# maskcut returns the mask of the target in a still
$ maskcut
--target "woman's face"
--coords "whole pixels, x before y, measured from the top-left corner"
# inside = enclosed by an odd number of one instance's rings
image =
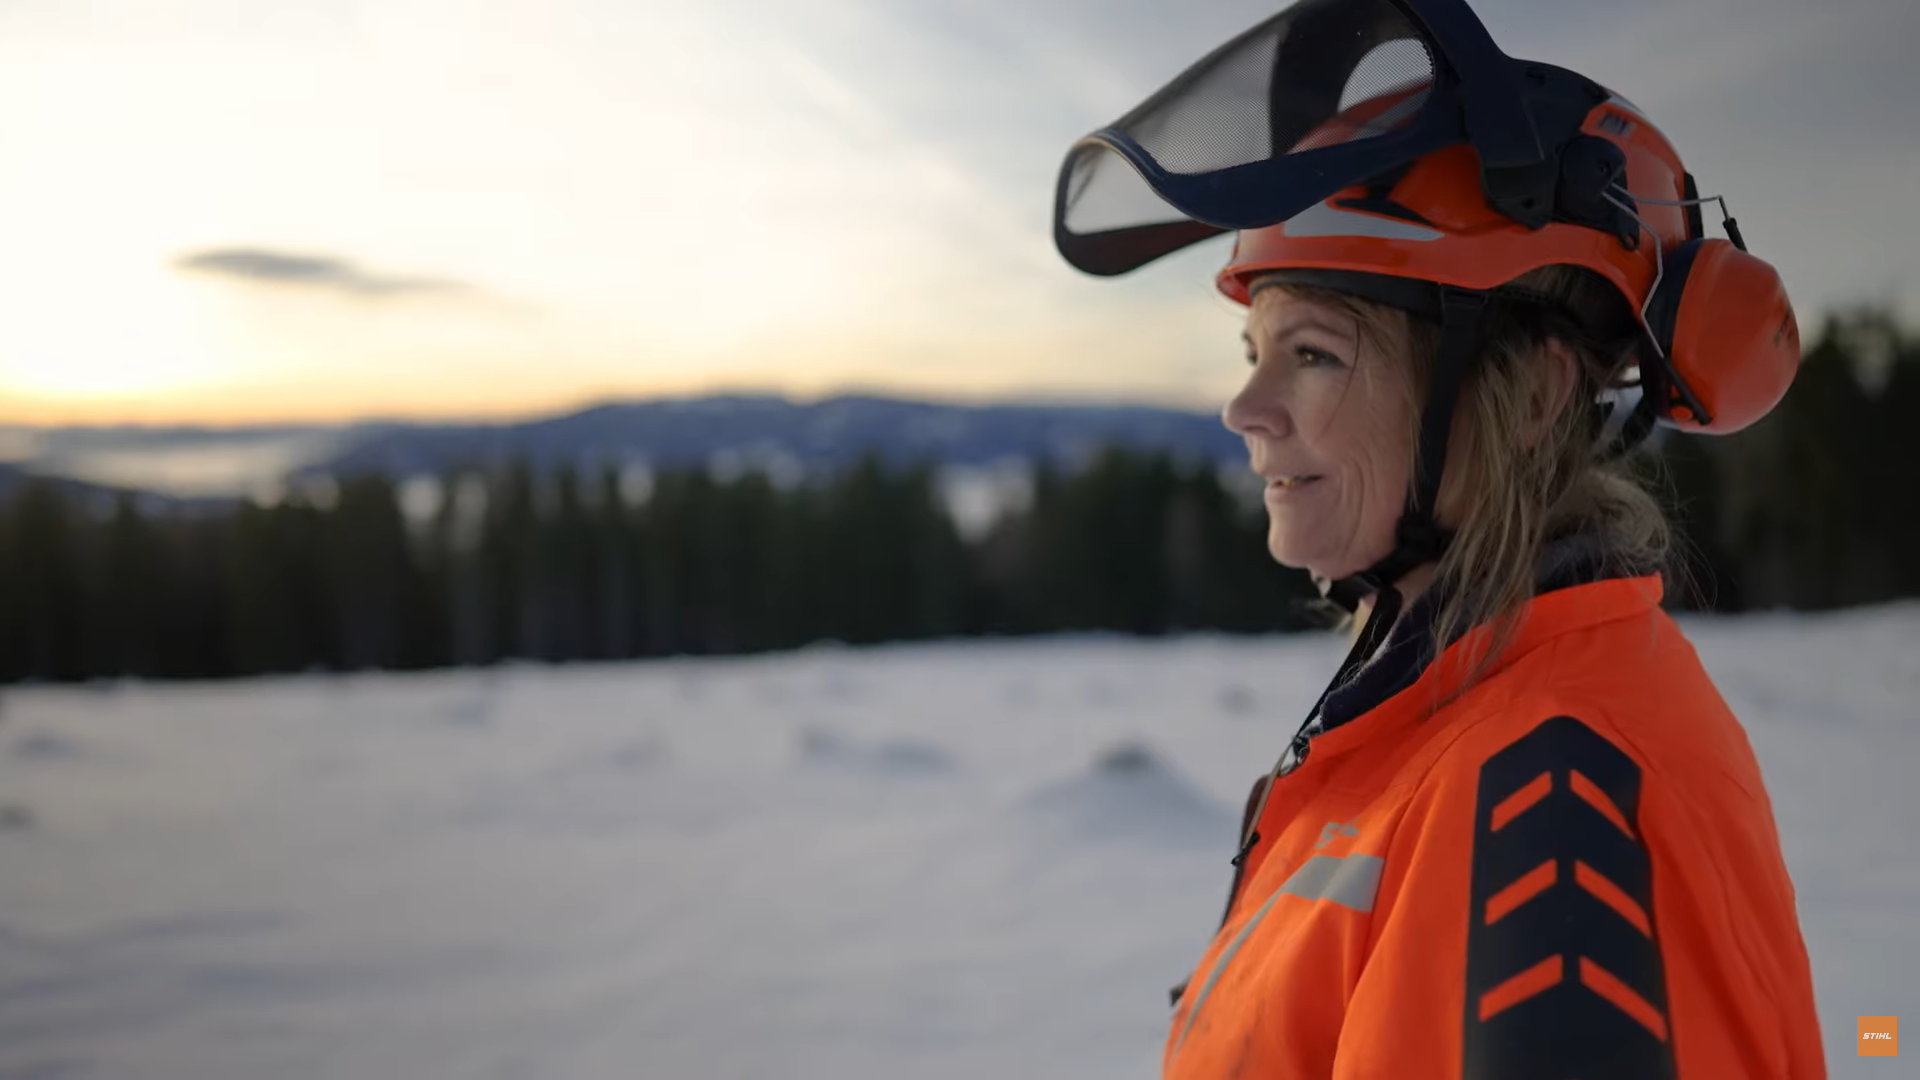
[[[1376,337],[1363,336],[1355,316],[1337,307],[1298,296],[1281,286],[1256,292],[1245,329],[1250,369],[1243,389],[1224,407],[1223,423],[1245,439],[1252,470],[1264,478],[1270,555],[1279,563],[1334,580],[1359,572],[1391,553],[1410,478],[1412,407],[1406,381],[1410,367],[1404,319],[1396,319]],[[1384,338],[1393,352],[1384,355],[1376,338]]]

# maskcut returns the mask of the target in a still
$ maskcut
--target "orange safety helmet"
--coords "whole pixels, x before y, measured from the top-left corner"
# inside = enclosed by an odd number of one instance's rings
[[[1225,295],[1246,305],[1251,278],[1284,268],[1338,271],[1414,279],[1473,290],[1492,290],[1532,270],[1555,264],[1583,267],[1611,283],[1644,318],[1653,352],[1642,359],[1655,419],[1686,430],[1716,434],[1735,432],[1765,415],[1784,396],[1801,358],[1797,325],[1778,272],[1731,240],[1702,237],[1697,213],[1682,212],[1698,199],[1674,149],[1641,112],[1615,95],[1591,110],[1579,131],[1618,149],[1623,168],[1620,197],[1638,209],[1621,215],[1618,232],[1563,219],[1530,229],[1493,209],[1482,195],[1478,165],[1471,146],[1455,145],[1426,154],[1375,183],[1346,189],[1279,224],[1237,232],[1232,256],[1215,281]],[[1404,90],[1355,105],[1311,133],[1300,146],[1337,144],[1410,98]]]
[[[1464,0],[1301,0],[1209,54],[1121,119],[1073,144],[1060,173],[1055,204],[1055,243],[1072,264],[1093,274],[1117,275],[1213,234],[1238,232],[1233,257],[1218,279],[1223,292],[1245,304],[1249,276],[1276,269],[1305,269],[1409,279],[1485,292],[1536,268],[1557,263],[1583,267],[1612,283],[1643,318],[1649,342],[1641,368],[1645,421],[1719,435],[1759,419],[1784,395],[1800,360],[1797,326],[1778,274],[1746,249],[1730,217],[1727,240],[1705,238],[1695,187],[1672,146],[1639,110],[1597,83],[1563,68],[1512,59],[1499,50]]]
[[[1594,81],[1564,68],[1506,57],[1464,0],[1301,0],[1213,51],[1132,111],[1070,147],[1055,188],[1056,247],[1077,268],[1103,276],[1123,273],[1209,236],[1237,232],[1233,256],[1217,282],[1226,295],[1246,304],[1251,277],[1280,270],[1436,318],[1440,344],[1422,416],[1417,461],[1392,553],[1356,575],[1322,585],[1329,599],[1353,612],[1370,595],[1377,600],[1334,684],[1343,682],[1383,640],[1402,603],[1394,582],[1443,554],[1452,538],[1433,518],[1453,413],[1489,296],[1527,271],[1557,263],[1581,267],[1610,282],[1639,314],[1647,335],[1639,370],[1639,399],[1602,452],[1630,446],[1659,423],[1712,434],[1735,431],[1759,419],[1785,394],[1800,361],[1797,326],[1777,272],[1746,250],[1730,215],[1725,240],[1705,238],[1695,186],[1670,144],[1637,109]]]

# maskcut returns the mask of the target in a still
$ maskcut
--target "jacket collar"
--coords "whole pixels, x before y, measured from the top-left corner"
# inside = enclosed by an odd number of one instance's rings
[[[1480,678],[1490,679],[1536,649],[1557,638],[1601,624],[1633,618],[1659,606],[1664,590],[1659,574],[1634,577],[1614,577],[1570,585],[1534,596],[1522,608],[1514,636]],[[1377,727],[1384,719],[1420,708],[1433,699],[1439,672],[1460,671],[1473,660],[1467,651],[1478,647],[1478,636],[1469,634],[1451,643],[1441,655],[1441,663],[1424,663],[1416,676],[1363,709],[1330,726],[1312,740],[1314,756],[1347,751],[1365,739],[1366,729]],[[1364,681],[1365,671],[1349,688],[1358,691]]]
[[[1430,588],[1403,612],[1374,656],[1343,685],[1330,691],[1310,725],[1310,734],[1331,730],[1367,712],[1415,683],[1431,665],[1436,648],[1432,625],[1436,612],[1446,598]],[[1567,588],[1612,578],[1642,576],[1646,570],[1624,566],[1610,556],[1604,537],[1588,532],[1574,532],[1548,543],[1535,565],[1536,599]]]

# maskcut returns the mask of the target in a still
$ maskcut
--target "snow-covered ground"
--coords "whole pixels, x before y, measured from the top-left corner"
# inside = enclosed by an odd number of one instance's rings
[[[11,690],[0,713],[0,1078],[15,1080],[781,1078],[1147,1078],[1156,1074],[1168,985],[1183,976],[1217,920],[1240,798],[1283,743],[1339,657],[1329,638],[1192,638],[1161,642],[1097,639],[806,652],[778,657],[166,686]],[[1890,1065],[1853,1056],[1854,1016],[1920,1013],[1920,606],[1688,623],[1688,629],[1759,751],[1796,879],[1834,1077],[1895,1075]]]

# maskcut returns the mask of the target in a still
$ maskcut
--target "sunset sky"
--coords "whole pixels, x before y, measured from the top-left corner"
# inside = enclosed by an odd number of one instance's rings
[[[1115,117],[1225,38],[1279,8],[1272,3],[1121,0],[718,0],[697,4],[590,0],[0,0],[0,423],[215,422],[526,415],[611,397],[753,388],[808,396],[854,388],[951,398],[1054,397],[1215,406],[1239,376],[1236,315],[1208,284],[1225,251],[1215,242],[1117,282],[1081,277],[1053,253],[1048,226],[1053,174],[1070,140]],[[1476,8],[1509,53],[1571,66],[1615,87],[1661,124],[1708,192],[1726,193],[1753,249],[1779,265],[1807,322],[1838,304],[1889,302],[1920,318],[1919,8],[1912,0],[1626,0],[1483,0]]]

